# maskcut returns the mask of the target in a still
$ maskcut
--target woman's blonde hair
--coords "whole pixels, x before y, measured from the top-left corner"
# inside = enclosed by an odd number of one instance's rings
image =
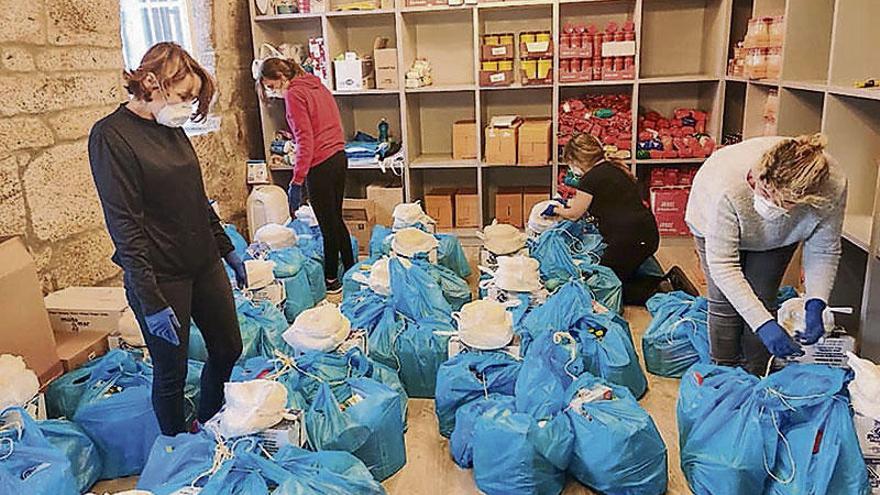
[[[784,140],[766,152],[752,171],[753,177],[762,183],[773,200],[778,203],[803,204],[818,207],[826,206],[830,200],[824,190],[825,185],[830,174],[830,165],[825,152],[827,141],[824,135],[818,133]]]
[[[585,133],[579,133],[571,137],[564,147],[562,159],[566,164],[577,164],[586,172],[599,163],[603,161],[607,161],[626,173],[631,180],[636,181],[629,167],[619,160],[609,159],[601,142],[595,136]]]

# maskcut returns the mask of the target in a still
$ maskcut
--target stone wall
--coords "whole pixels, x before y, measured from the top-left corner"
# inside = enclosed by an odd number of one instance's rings
[[[109,261],[114,248],[107,234],[91,176],[87,156],[87,135],[93,123],[127,99],[121,80],[122,59],[118,0],[0,0],[0,236],[23,235],[36,260],[46,292],[72,285],[112,284],[120,282],[119,269]],[[201,159],[208,195],[220,201],[225,220],[243,224],[246,191],[243,162],[249,157],[261,154],[257,107],[250,72],[252,49],[246,0],[196,0],[197,46],[213,49],[213,63],[221,92],[214,112],[222,118],[219,130],[192,139]]]

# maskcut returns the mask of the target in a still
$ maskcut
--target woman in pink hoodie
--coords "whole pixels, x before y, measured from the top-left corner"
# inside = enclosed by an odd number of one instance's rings
[[[291,217],[302,202],[302,185],[307,186],[310,203],[318,220],[323,237],[325,278],[328,294],[338,294],[341,290],[341,284],[338,278],[339,255],[346,270],[355,264],[348,230],[343,220],[342,213],[347,167],[342,126],[338,107],[330,91],[313,75],[306,73],[300,65],[294,61],[280,58],[269,58],[264,61],[261,68],[258,89],[262,98],[279,98],[285,101],[287,122],[295,137],[297,147],[293,175],[288,191]]]

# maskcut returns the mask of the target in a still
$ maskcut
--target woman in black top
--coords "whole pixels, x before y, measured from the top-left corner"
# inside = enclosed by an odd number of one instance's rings
[[[621,162],[607,159],[601,143],[591,134],[577,134],[564,147],[563,159],[572,170],[566,182],[576,190],[575,196],[568,201],[568,205],[556,211],[563,218],[576,220],[588,213],[594,218],[607,246],[601,263],[614,271],[623,284],[624,299],[627,304],[641,304],[655,292],[665,277],[647,276],[638,273],[643,263],[654,255],[659,246],[659,233],[654,215],[642,200],[638,184],[628,167]],[[666,277],[684,276],[676,266]]]
[[[191,118],[204,119],[215,91],[211,75],[177,44],[161,43],[148,50],[137,70],[124,74],[132,99],[95,124],[89,138],[90,164],[108,229],[116,249],[112,260],[123,269],[127,297],[142,330],[153,362],[152,402],[162,434],[175,435],[185,431],[184,396],[191,317],[197,323],[206,343],[208,359],[201,375],[201,397],[196,419],[207,421],[222,407],[223,388],[243,347],[230,284],[220,260],[224,258],[235,272],[238,285],[246,284],[244,268],[207,199],[198,158],[182,127]]]

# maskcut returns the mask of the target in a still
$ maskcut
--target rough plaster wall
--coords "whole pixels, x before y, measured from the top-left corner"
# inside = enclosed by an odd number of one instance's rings
[[[112,284],[120,281],[119,269],[109,261],[114,248],[107,234],[91,176],[87,156],[87,137],[92,124],[127,98],[120,76],[122,65],[118,0],[0,0],[0,236],[22,235],[34,255],[46,292],[72,285]],[[246,190],[243,163],[247,158],[261,153],[257,108],[249,69],[252,50],[246,0],[197,0],[194,9],[197,15],[197,44],[214,47],[213,63],[221,92],[214,112],[221,117],[221,130],[192,139],[202,163],[208,195],[220,201],[226,221],[243,223]]]

